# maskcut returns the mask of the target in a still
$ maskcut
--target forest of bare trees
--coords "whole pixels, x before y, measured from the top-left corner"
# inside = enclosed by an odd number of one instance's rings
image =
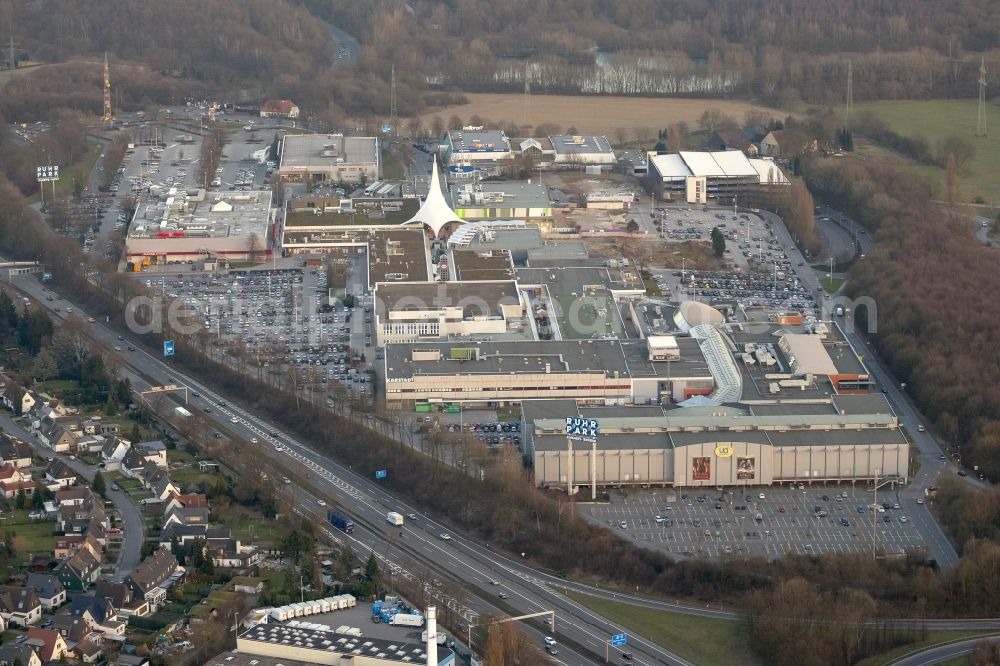
[[[534,92],[748,97],[786,108],[802,102],[821,104],[840,103],[844,99],[848,62],[854,70],[854,100],[975,96],[979,56],[986,56],[988,83],[994,91],[1000,80],[1000,58],[995,51],[1000,27],[989,0],[971,0],[949,7],[930,0],[853,0],[836,4],[786,0],[749,7],[739,0],[608,3],[597,0],[511,1],[502,4],[416,0],[405,4],[387,0],[270,0],[152,3],[116,0],[99,3],[63,3],[53,12],[46,1],[0,0],[0,34],[10,34],[35,60],[65,64],[8,81],[0,98],[0,112],[10,118],[41,116],[55,106],[100,112],[100,63],[105,50],[111,57],[115,107],[136,108],[149,104],[210,97],[253,103],[268,95],[292,98],[313,118],[334,126],[352,119],[388,114],[390,71],[395,67],[399,116],[408,117],[446,103],[453,90],[522,91],[526,80]],[[325,21],[331,21],[356,36],[363,44],[356,63],[335,65],[333,43]]]

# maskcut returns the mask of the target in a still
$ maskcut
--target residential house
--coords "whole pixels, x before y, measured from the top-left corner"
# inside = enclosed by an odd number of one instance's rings
[[[45,478],[50,489],[54,486],[65,488],[76,484],[78,478],[76,472],[71,469],[66,463],[58,458],[50,463],[45,473]]]
[[[245,569],[260,563],[263,559],[263,554],[256,545],[243,545],[240,540],[228,539],[214,539],[206,542],[206,555],[211,557],[214,566],[222,568]]]
[[[122,474],[129,477],[139,479],[144,471],[147,462],[142,454],[135,447],[130,447],[120,461],[119,468]]]
[[[131,447],[131,441],[117,436],[107,437],[100,453],[101,460],[107,464],[113,461],[119,463],[125,456]]]
[[[730,129],[720,130],[711,136],[706,144],[706,150],[711,151],[725,151],[730,150],[743,152],[751,157],[756,157],[758,153],[758,146],[754,142],[756,131],[749,129]]]
[[[37,432],[38,438],[41,442],[55,451],[64,453],[75,451],[75,446],[76,438],[71,431],[64,423],[70,424],[76,417],[62,417],[54,420],[46,420],[42,422]]]
[[[44,611],[49,612],[53,611],[66,602],[66,590],[58,579],[52,575],[40,573],[30,573],[26,582],[26,587],[34,590],[41,604]]]
[[[761,140],[759,144],[759,154],[764,157],[781,157],[781,151],[780,140],[783,130],[772,130],[765,135]]]
[[[81,506],[95,495],[88,486],[76,486],[74,487],[66,488],[56,491],[55,496],[56,503],[58,507],[73,506]]]
[[[136,595],[132,587],[126,583],[109,581],[99,581],[95,587],[94,595],[107,599],[118,612],[120,617],[126,618],[132,615],[142,617],[149,613],[149,604],[145,599]]]
[[[62,535],[56,537],[55,555],[57,559],[64,559],[69,557],[82,548],[90,551],[91,555],[96,559],[101,559],[103,551],[102,546],[95,536],[90,534],[77,534],[73,535]]]
[[[122,654],[117,658],[115,666],[150,666],[151,662],[149,658],[145,656]]]
[[[143,457],[147,461],[152,462],[162,469],[167,469],[168,465],[166,451],[166,447],[161,440],[153,440],[142,442],[132,445]]]
[[[0,434],[0,460],[2,460],[2,464],[11,464],[20,469],[29,467],[32,463],[32,449],[27,443],[6,433]]]
[[[187,508],[183,507],[177,508],[172,505],[164,514],[164,519],[163,526],[173,523],[184,525],[207,524],[211,515],[207,508]]]
[[[36,593],[30,587],[0,586],[0,616],[4,619],[8,626],[15,626],[26,627],[36,622],[41,617],[42,605]]]
[[[300,113],[299,107],[293,102],[289,100],[279,99],[270,99],[261,104],[260,117],[273,117],[294,119],[299,117]]]
[[[181,546],[185,546],[197,539],[208,541],[214,539],[231,539],[231,531],[223,526],[212,526],[204,524],[188,525],[183,525],[172,522],[166,525],[161,532],[160,543],[161,548],[169,549],[175,537]]]
[[[168,549],[161,548],[147,558],[128,575],[127,582],[132,588],[135,595],[148,601],[152,612],[156,611],[158,607],[166,598],[168,588],[163,584],[168,582],[173,574],[179,570],[179,566],[175,557]]]
[[[97,580],[100,573],[100,559],[94,557],[90,550],[86,548],[81,548],[59,565],[55,571],[56,576],[67,590],[76,591],[84,591]]]
[[[167,472],[151,462],[147,462],[145,467],[140,477],[144,487],[150,491],[156,499],[165,500],[174,495],[179,493],[180,489],[172,483]]]
[[[24,643],[34,648],[43,662],[60,661],[67,657],[68,653],[68,649],[65,641],[59,633],[50,629],[44,629],[36,627],[32,627],[27,632],[27,638]]]
[[[75,444],[75,450],[79,453],[99,453],[103,448],[106,438],[98,434],[86,434],[77,438]]]
[[[103,648],[99,642],[90,638],[87,638],[77,644],[73,651],[77,659],[84,663],[95,663],[103,656]]]
[[[90,532],[91,526],[98,525],[106,529],[109,524],[102,500],[88,490],[88,496],[84,498],[82,502],[75,502],[60,505],[57,523],[59,530],[66,534],[78,533],[82,534]],[[103,531],[95,534],[99,541],[103,538]]]
[[[181,508],[208,508],[207,496],[200,493],[188,493],[186,494],[175,494],[168,498],[164,504],[164,515],[167,515],[172,509]]]
[[[37,486],[36,482],[32,480],[29,474],[11,464],[5,464],[0,470],[0,492],[6,498],[12,498],[16,496],[19,490],[23,490],[26,496],[32,496]]]
[[[62,636],[66,642],[69,649],[73,650],[75,646],[92,634],[95,633],[83,618],[66,613],[61,613],[54,616],[51,628]]]
[[[42,666],[42,661],[36,652],[29,646],[22,643],[10,643],[0,646],[0,666]]]
[[[30,391],[26,391],[19,385],[5,375],[0,375],[0,402],[17,415],[23,415],[29,413],[31,409],[36,403],[36,398]]]
[[[95,595],[81,595],[72,599],[69,611],[70,615],[82,619],[91,630],[100,632],[103,636],[123,636],[127,622],[119,619],[116,610],[109,600],[104,597]]]

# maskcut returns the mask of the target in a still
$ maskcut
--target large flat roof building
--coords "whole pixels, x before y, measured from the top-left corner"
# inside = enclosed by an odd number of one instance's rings
[[[502,181],[498,182],[483,182],[453,187],[451,191],[451,207],[462,220],[526,220],[547,219],[552,217],[552,204],[546,187],[542,184],[517,181]]]
[[[269,190],[225,193],[193,189],[171,188],[140,202],[125,241],[127,260],[134,265],[181,263],[193,260],[209,260],[221,258],[238,261],[244,261],[265,256],[272,250],[274,212],[271,208],[272,194]]]
[[[386,346],[384,368],[387,401],[419,401],[500,405],[517,404],[524,400],[565,397],[604,404],[651,403],[713,393],[714,377],[699,341],[691,338],[677,338],[673,354],[655,358],[648,341],[615,339],[402,344]]]
[[[351,183],[370,182],[380,178],[379,143],[377,137],[347,137],[342,134],[311,134],[295,135],[289,134],[282,138],[279,149],[280,157],[277,173],[282,180],[294,182],[321,182],[326,181]]]
[[[536,484],[543,487],[564,487],[571,481],[585,487],[595,480],[597,485],[750,486],[789,482],[828,482],[879,479],[907,480],[908,474],[909,445],[889,404],[881,393],[859,396],[830,396],[807,403],[736,404],[664,409],[659,407],[580,408],[573,401],[538,401],[525,404],[525,450],[533,457]],[[564,431],[566,415],[598,418],[600,433],[595,450],[588,444],[578,444],[570,455]]]
[[[558,166],[573,166],[598,165],[609,167],[616,164],[617,160],[606,136],[590,135],[556,135],[549,137],[554,151],[554,164]]]
[[[374,293],[375,327],[379,347],[387,344],[446,340],[450,338],[477,336],[502,336],[512,330],[521,331],[524,327],[523,318],[525,309],[514,281],[485,281],[481,282],[409,282],[376,284]]]
[[[391,666],[395,664],[426,664],[428,658],[426,645],[339,633],[331,630],[286,624],[273,623],[256,625],[237,637],[237,649],[241,653],[273,658],[283,658],[313,664],[332,666]],[[445,646],[438,645],[436,665],[441,666],[450,666],[455,663],[455,653]]]
[[[450,130],[446,135],[443,142],[447,164],[453,173],[460,174],[477,167],[488,171],[512,159],[513,156],[509,140],[501,130],[489,130],[464,128],[460,130]]]

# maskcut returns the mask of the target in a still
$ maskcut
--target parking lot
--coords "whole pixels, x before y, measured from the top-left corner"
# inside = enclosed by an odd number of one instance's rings
[[[615,529],[625,536],[643,545],[663,549],[676,557],[714,557],[742,554],[775,558],[787,554],[859,553],[872,551],[873,518],[878,549],[896,554],[924,546],[924,540],[916,526],[906,515],[908,509],[889,488],[879,489],[878,508],[873,508],[876,495],[859,485],[815,486],[803,489],[784,487],[739,489],[711,489],[627,491],[627,497],[613,491],[610,505],[587,505],[580,512],[593,521]]]
[[[372,396],[371,380],[365,372],[361,356],[366,347],[355,347],[361,328],[358,321],[367,317],[365,304],[349,308],[339,302],[331,305],[327,299],[327,278],[325,266],[202,273],[157,274],[145,277],[147,286],[167,298],[179,299],[184,305],[182,312],[187,321],[203,328],[207,339],[223,347],[237,341],[243,344],[253,364],[286,378],[290,368],[297,368],[297,381],[312,391],[320,391],[332,398],[339,386],[359,396]]]
[[[779,308],[784,310],[813,311],[817,308],[817,294],[810,293],[788,265],[778,264],[768,270],[691,271],[660,271],[653,277],[663,292],[672,295],[675,300],[693,299],[712,304],[736,304],[745,307],[762,307]]]

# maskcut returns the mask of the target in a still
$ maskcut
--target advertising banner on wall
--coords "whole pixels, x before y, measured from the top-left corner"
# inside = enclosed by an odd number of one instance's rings
[[[693,480],[709,480],[711,477],[711,457],[694,457],[692,460],[692,476]]]
[[[751,480],[755,479],[755,458],[751,457],[737,457],[737,480]]]

